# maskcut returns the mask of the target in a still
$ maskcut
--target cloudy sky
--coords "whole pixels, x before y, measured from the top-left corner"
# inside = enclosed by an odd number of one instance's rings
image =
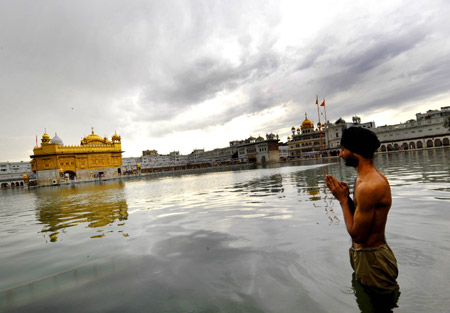
[[[415,113],[450,105],[450,1],[353,1],[317,0],[313,1],[213,0],[173,1],[169,0],[121,1],[110,0],[68,1],[16,1],[0,1],[0,161],[28,161],[36,140],[46,131],[52,137],[57,133],[66,144],[76,144],[94,128],[96,135],[111,137],[115,131],[122,137],[124,156],[140,156],[142,150],[154,149],[163,154],[176,150],[186,155],[196,148],[210,149],[228,146],[229,141],[276,132],[284,142],[293,125],[299,127],[306,113],[317,124],[316,94],[326,99],[327,117],[332,123],[340,117],[350,120],[353,115],[359,115],[363,122],[374,121],[378,125],[397,123],[415,118]]]

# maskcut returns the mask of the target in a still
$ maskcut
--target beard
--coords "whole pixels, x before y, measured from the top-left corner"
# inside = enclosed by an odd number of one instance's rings
[[[355,168],[357,167],[359,163],[359,159],[352,153],[350,153],[345,159],[344,157],[345,164],[346,166],[350,166]]]

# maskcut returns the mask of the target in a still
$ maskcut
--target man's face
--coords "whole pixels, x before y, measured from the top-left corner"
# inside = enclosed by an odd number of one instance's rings
[[[359,163],[359,159],[350,151],[344,147],[343,146],[340,153],[340,157],[341,157],[344,159],[345,163],[346,166],[357,167]]]

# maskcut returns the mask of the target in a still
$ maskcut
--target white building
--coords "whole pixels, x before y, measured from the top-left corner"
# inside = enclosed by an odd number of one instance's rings
[[[279,147],[279,156],[280,160],[286,161],[288,159],[289,153],[289,146],[286,144],[279,144],[278,149]]]
[[[361,123],[361,119],[357,116],[352,117],[352,123],[347,122],[340,117],[334,124],[329,122],[324,125],[324,129],[327,146],[327,150],[336,150],[340,149],[340,143],[343,131],[347,128],[352,127],[360,127],[369,129],[374,131],[375,127],[375,122],[369,122]]]
[[[189,155],[180,155],[178,151],[171,152],[167,155],[159,155],[156,150],[144,150],[142,157],[130,157],[122,159],[122,173],[136,172],[139,167],[142,172],[152,171],[164,168],[190,168],[195,167],[225,165],[240,162],[244,163],[251,162],[263,163],[270,162],[279,162],[278,135],[270,134],[266,134],[266,139],[260,136],[257,138],[251,137],[244,140],[231,141],[229,147],[219,148],[207,151],[203,149],[194,149]]]
[[[276,135],[272,134],[267,134],[265,139],[261,136],[255,138],[251,136],[247,139],[243,140],[239,140],[230,142],[230,147],[232,147],[235,155],[236,155],[240,162],[262,163],[271,162],[278,162],[280,158],[278,145],[279,139],[278,135]]]
[[[441,110],[430,110],[425,113],[416,113],[416,120],[410,120],[404,123],[392,125],[378,126],[375,131],[381,143],[379,151],[403,150],[427,148],[446,146],[450,146],[450,107],[441,107]]]
[[[19,161],[21,162],[0,162],[0,182],[1,188],[15,187],[20,186],[24,186],[24,177],[25,173],[28,178],[35,178],[35,174],[31,170],[31,163],[29,162]]]

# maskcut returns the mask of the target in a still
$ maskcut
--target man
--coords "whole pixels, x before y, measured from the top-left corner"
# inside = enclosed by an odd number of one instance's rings
[[[341,205],[347,230],[352,239],[352,246],[350,250],[350,259],[351,265],[355,272],[356,278],[363,286],[372,287],[381,292],[392,292],[398,288],[396,280],[398,274],[397,261],[385,238],[385,226],[392,201],[391,196],[390,186],[384,175],[380,173],[374,165],[373,158],[374,153],[380,145],[378,138],[373,132],[367,129],[358,127],[351,127],[344,130],[341,141],[342,148],[340,155],[344,160],[346,165],[354,167],[358,173],[354,189],[353,201],[349,194],[349,187],[345,182],[339,181],[331,175],[326,176],[326,184]]]

